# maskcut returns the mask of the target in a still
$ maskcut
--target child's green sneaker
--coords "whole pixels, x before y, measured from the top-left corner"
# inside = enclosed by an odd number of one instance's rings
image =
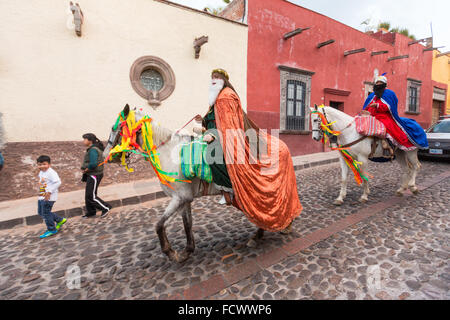
[[[59,230],[62,226],[64,224],[68,221],[67,220],[66,218],[63,218],[63,220],[56,224],[56,229]]]
[[[44,234],[40,235],[40,237],[41,239],[49,237],[56,234],[58,232],[57,230],[53,231],[51,231],[47,230]]]

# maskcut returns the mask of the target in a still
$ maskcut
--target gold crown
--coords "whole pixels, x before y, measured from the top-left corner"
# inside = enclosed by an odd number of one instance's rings
[[[227,72],[225,70],[218,68],[219,69],[214,69],[212,72],[212,74],[217,73],[221,74],[228,80],[229,80],[229,76]]]

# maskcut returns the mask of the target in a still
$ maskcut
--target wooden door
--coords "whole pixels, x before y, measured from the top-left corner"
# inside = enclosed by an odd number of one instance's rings
[[[432,113],[432,124],[436,123],[441,115],[441,102],[436,100],[433,100]]]

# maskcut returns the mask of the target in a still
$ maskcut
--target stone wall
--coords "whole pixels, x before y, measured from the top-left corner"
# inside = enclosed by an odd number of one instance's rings
[[[399,115],[414,119],[426,129],[431,121],[432,88],[431,79],[432,51],[424,51],[425,47],[420,44],[409,45],[410,38],[396,33],[394,45],[379,40],[358,30],[325,16],[285,0],[270,0],[258,1],[249,1],[248,12],[248,46],[247,87],[249,88],[247,98],[247,111],[250,116],[257,114],[259,125],[267,129],[280,129],[280,107],[281,95],[286,92],[281,88],[282,76],[279,69],[282,66],[314,73],[311,78],[311,94],[306,103],[312,105],[339,103],[343,112],[353,116],[359,113],[366,98],[366,84],[372,82],[377,70],[379,75],[387,71],[388,87],[395,92],[399,101],[398,109]],[[323,147],[302,132],[293,132],[289,135],[280,135],[281,139],[287,144],[293,156],[302,155],[309,151],[318,152]],[[408,94],[407,79],[421,80],[420,114],[405,114]],[[284,40],[283,35],[300,27],[312,27],[300,35]],[[345,56],[344,52],[365,47],[365,52]],[[408,53],[409,58],[389,61],[387,59]],[[318,44],[331,39],[336,41],[318,49]],[[387,54],[373,54],[387,51]]]
[[[4,201],[36,196],[37,198],[37,177],[39,170],[36,164],[37,157],[41,155],[49,155],[52,161],[52,166],[60,176],[62,184],[58,191],[64,192],[84,189],[85,185],[81,180],[82,174],[80,168],[83,157],[85,152],[85,148],[81,142],[25,142],[23,143],[7,143],[2,153],[5,159],[5,166],[0,173],[0,201]],[[102,187],[113,183],[121,183],[151,178],[155,176],[149,164],[137,158],[133,158],[133,163],[129,166],[135,169],[134,173],[129,173],[125,169],[116,164],[109,164],[105,166],[104,178],[101,183]]]
[[[0,110],[3,114],[4,128],[7,142],[77,141],[83,133],[94,131],[100,139],[105,140],[120,111],[127,103],[132,107],[140,107],[155,120],[171,130],[176,130],[197,114],[205,114],[208,109],[208,89],[212,69],[220,67],[228,71],[231,81],[246,107],[247,26],[242,24],[166,1],[138,0],[129,1],[113,0],[79,1],[85,17],[80,38],[66,25],[72,15],[68,9],[69,1],[53,0],[29,0],[25,1],[3,0],[0,2],[1,40],[0,91]],[[176,79],[173,93],[155,110],[134,90],[130,80],[131,67],[136,60],[144,56],[155,56],[165,61],[173,71]],[[199,59],[195,59],[194,39],[203,36],[208,36],[208,43],[202,46]]]

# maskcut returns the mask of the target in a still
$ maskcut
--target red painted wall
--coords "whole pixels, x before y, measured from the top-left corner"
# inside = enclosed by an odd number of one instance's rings
[[[406,115],[426,127],[431,123],[432,91],[431,75],[432,65],[432,52],[423,52],[424,47],[419,44],[408,46],[409,38],[395,33],[394,45],[381,41],[323,15],[282,0],[249,0],[248,17],[249,32],[248,39],[247,112],[262,128],[278,129],[280,121],[280,72],[277,66],[282,65],[316,72],[312,77],[310,104],[327,104],[331,101],[344,102],[344,112],[353,115],[359,112],[364,102],[365,89],[364,81],[372,82],[374,70],[378,69],[380,73],[387,72],[388,87],[396,92],[399,100],[399,112],[402,117],[406,108],[407,92],[407,77],[422,81],[419,115]],[[323,146],[311,139],[311,135],[281,135],[280,137],[287,143],[293,155],[299,155],[323,151]],[[297,28],[311,27],[311,29],[285,41],[282,35]],[[324,92],[324,88],[330,88],[352,92],[348,96],[338,96]],[[365,52],[344,57],[344,51],[360,48],[367,48]],[[317,49],[317,44],[332,39],[337,40],[333,44]],[[388,62],[387,58],[407,54],[410,58]],[[389,53],[372,57],[370,52],[388,50]]]

